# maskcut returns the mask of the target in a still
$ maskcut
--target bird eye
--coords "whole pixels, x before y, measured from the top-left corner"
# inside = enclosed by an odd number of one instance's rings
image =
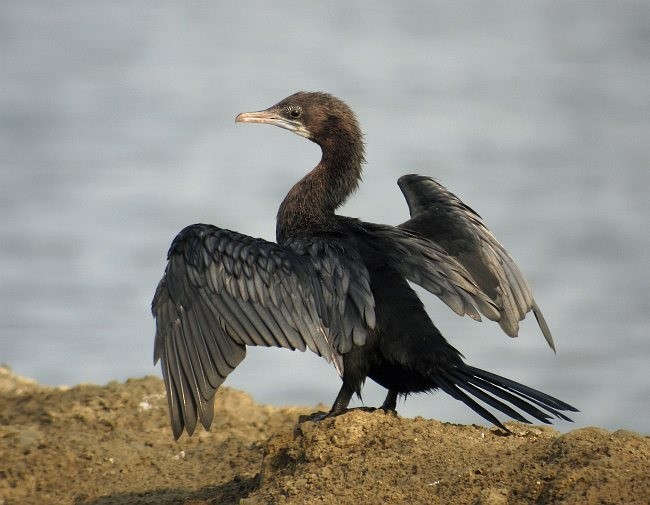
[[[289,109],[289,114],[292,118],[296,118],[300,117],[301,113],[301,110],[302,109],[293,107]]]

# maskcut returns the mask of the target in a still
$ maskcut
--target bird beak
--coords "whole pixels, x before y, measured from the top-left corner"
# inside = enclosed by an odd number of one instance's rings
[[[300,121],[288,119],[282,116],[276,109],[272,108],[266,110],[254,112],[246,112],[238,114],[235,119],[235,122],[250,123],[260,123],[274,125],[286,129],[304,137],[309,138],[309,132]]]

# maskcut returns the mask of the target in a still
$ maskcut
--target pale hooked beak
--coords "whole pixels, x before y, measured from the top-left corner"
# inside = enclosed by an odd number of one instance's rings
[[[299,120],[293,120],[283,117],[277,110],[271,109],[254,112],[244,112],[237,115],[234,122],[253,123],[260,123],[274,125],[286,129],[304,137],[309,138],[309,132]]]

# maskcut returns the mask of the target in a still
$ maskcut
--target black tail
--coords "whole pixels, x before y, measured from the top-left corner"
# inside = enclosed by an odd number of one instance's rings
[[[486,404],[521,422],[530,423],[528,419],[501,400],[506,402],[544,423],[551,424],[550,419],[556,418],[573,422],[570,418],[559,411],[579,412],[576,408],[549,395],[514,381],[468,365],[462,364],[459,366],[444,370],[438,369],[432,378],[438,387],[456,399],[461,401],[481,416],[497,426],[508,431],[502,423],[490,412],[471,397],[467,393]]]

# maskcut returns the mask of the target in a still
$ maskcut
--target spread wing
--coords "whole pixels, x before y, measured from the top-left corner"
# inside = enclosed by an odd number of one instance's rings
[[[333,363],[342,375],[342,354],[351,348],[353,342],[362,346],[368,328],[374,327],[374,304],[367,280],[352,272],[332,247],[315,239],[302,242],[301,247],[287,247],[208,225],[199,224],[186,227],[175,239],[169,251],[167,268],[154,296],[152,311],[156,320],[154,363],[161,360],[174,436],[179,438],[184,428],[192,435],[199,419],[207,430],[212,421],[214,394],[230,372],[245,358],[246,346],[273,346],[303,351],[307,348]]]
[[[523,275],[513,260],[487,227],[479,215],[443,186],[432,178],[416,175],[405,175],[397,181],[408,203],[411,219],[397,227],[428,241],[433,251],[442,250],[465,269],[482,296],[478,299],[488,299],[488,305],[477,305],[480,312],[491,320],[498,321],[505,333],[513,338],[518,334],[519,321],[532,309],[548,345],[555,350],[551,333]],[[415,280],[413,281],[430,290],[426,285]],[[420,244],[426,250],[427,246]]]

